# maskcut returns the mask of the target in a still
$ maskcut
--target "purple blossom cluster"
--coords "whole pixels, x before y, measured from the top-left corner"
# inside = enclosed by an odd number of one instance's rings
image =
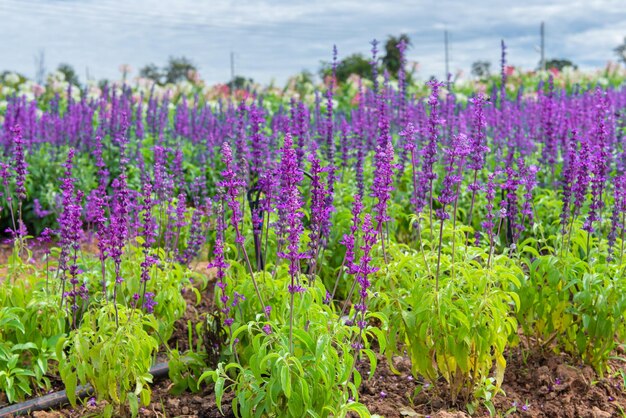
[[[626,206],[623,110],[626,106],[625,89],[566,92],[551,78],[534,90],[519,91],[516,98],[507,98],[506,47],[502,43],[502,74],[491,93],[477,93],[466,106],[454,92],[435,80],[428,83],[430,94],[422,98],[407,95],[406,43],[397,44],[400,55],[397,90],[386,71],[380,84],[377,41],[372,44],[373,89],[366,89],[367,81],[360,80],[351,105],[337,106],[337,51],[333,51],[332,75],[324,90],[314,92],[315,103],[296,98],[280,103],[277,109],[257,92],[208,105],[202,98],[152,91],[148,97],[137,97],[129,86],[107,86],[98,98],[56,97],[43,107],[24,98],[8,98],[1,138],[7,156],[0,163],[3,197],[11,213],[14,234],[26,235],[26,226],[12,214],[16,201],[47,222],[57,212],[63,298],[69,311],[77,312],[88,293],[76,258],[85,228],[95,232],[101,262],[103,295],[107,295],[107,262],[115,267],[113,300],[118,303],[118,289],[125,284],[121,266],[128,245],[141,236],[140,279],[143,288],[134,295],[134,304],[152,313],[159,298],[152,286],[161,263],[158,250],[165,249],[167,260],[189,266],[202,253],[207,241],[211,243],[210,267],[216,270],[220,308],[227,328],[233,325],[245,296],[237,292],[242,280],[252,280],[260,303],[256,308],[269,319],[272,312],[257,281],[282,274],[288,264],[289,284],[285,292],[292,299],[317,277],[326,284],[331,269],[353,276],[358,299],[353,323],[362,331],[366,326],[366,304],[373,274],[389,260],[384,243],[392,240],[435,251],[435,227],[439,227],[438,280],[444,225],[453,230],[452,258],[461,233],[467,250],[470,246],[490,246],[486,265],[490,267],[497,251],[512,251],[531,234],[536,220],[537,188],[556,190],[563,209],[559,215],[563,249],[581,222],[588,236],[607,241],[608,261],[622,263]],[[32,157],[43,150],[70,146],[58,204],[40,192],[41,186],[29,178],[35,173]],[[225,250],[232,240],[249,273],[229,276]],[[75,173],[73,161],[91,161],[84,183],[92,182],[94,190],[79,190]],[[346,249],[342,267],[333,264],[335,252],[340,243]],[[423,211],[428,204],[430,237],[422,229]],[[349,228],[347,213],[340,206],[355,196]],[[256,271],[247,255],[254,244]],[[266,323],[260,329],[269,335],[277,329]],[[331,304],[338,286],[326,298]],[[409,222],[396,213],[407,211]],[[382,260],[378,257],[377,242],[381,244]],[[408,222],[417,227],[407,231]]]
[[[289,261],[289,273],[291,277],[291,283],[288,289],[290,293],[302,292],[304,289],[299,283],[300,265],[300,261],[308,256],[300,250],[300,237],[304,229],[302,222],[303,213],[302,210],[303,204],[301,195],[298,186],[302,182],[303,176],[301,171],[298,167],[297,156],[293,146],[291,135],[287,134],[284,140],[284,144],[282,148],[282,156],[279,168],[280,190],[279,200],[277,206],[280,215],[285,229],[287,248],[279,253],[280,257]]]

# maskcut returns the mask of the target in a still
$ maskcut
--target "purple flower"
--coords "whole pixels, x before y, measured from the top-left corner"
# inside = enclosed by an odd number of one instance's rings
[[[222,202],[219,202],[217,208],[217,215],[216,238],[213,250],[213,260],[208,264],[207,268],[216,268],[217,270],[216,276],[217,280],[216,286],[220,289],[221,293],[220,300],[222,304],[222,311],[229,321],[230,307],[228,303],[230,298],[226,293],[227,284],[224,280],[225,276],[225,270],[229,267],[224,258],[224,232],[225,228],[223,216],[223,206]],[[229,324],[224,324],[229,327],[232,323],[232,319]]]
[[[22,201],[26,198],[26,187],[25,189],[26,175],[28,174],[24,151],[24,142],[22,134],[22,128],[18,125],[16,125],[11,128],[11,132],[13,136],[13,153],[15,170],[16,174],[15,181],[15,191],[19,200]]]
[[[59,269],[62,273],[61,277],[62,283],[62,298],[66,297],[65,287],[66,277],[65,271],[69,271],[72,276],[72,280],[76,280],[77,269],[76,265],[76,261],[82,224],[81,217],[83,192],[75,190],[75,180],[72,173],[74,149],[70,149],[66,162],[64,163],[65,173],[65,178],[63,178],[61,187],[63,199],[62,200],[63,210],[58,219],[60,231],[60,240],[61,252],[59,258]],[[75,306],[76,288],[77,282],[72,283],[73,287],[74,306]]]
[[[345,265],[347,268],[349,274],[356,274],[358,271],[358,266],[354,263],[355,257],[355,244],[358,237],[358,233],[360,228],[361,222],[360,218],[363,207],[361,200],[361,196],[357,194],[354,201],[352,211],[352,224],[350,228],[350,233],[343,236],[342,243],[346,248],[345,261]]]
[[[607,261],[612,261],[615,242],[616,242],[618,229],[624,230],[625,227],[624,222],[626,211],[626,174],[622,174],[614,178],[614,189],[613,198],[614,196],[613,208],[611,216],[611,227],[607,238],[608,240],[608,254]],[[622,256],[620,251],[620,261]]]
[[[243,245],[245,239],[240,232],[239,226],[242,220],[242,216],[241,206],[238,198],[242,189],[245,185],[244,181],[238,177],[233,165],[233,158],[232,151],[228,143],[224,142],[222,146],[222,158],[225,168],[221,173],[222,179],[218,184],[218,186],[223,188],[225,193],[225,201],[228,207],[231,211],[231,224],[235,230],[236,234],[236,244]]]
[[[35,198],[33,202],[33,210],[36,216],[40,218],[44,218],[52,213],[52,211],[43,209],[39,200],[39,199]]]
[[[574,182],[577,167],[576,160],[576,155],[578,138],[577,137],[577,129],[572,129],[570,140],[566,142],[563,169],[563,205],[561,215],[562,233],[565,235],[570,215],[570,208]]]
[[[389,138],[384,142],[384,146],[378,145],[375,156],[375,163],[374,178],[372,186],[372,196],[377,199],[374,210],[375,214],[376,227],[382,242],[383,238],[382,233],[383,224],[390,219],[387,213],[387,204],[391,197],[391,191],[393,191],[393,165],[394,153],[393,146]]]
[[[371,47],[372,57],[370,63],[372,71],[373,89],[373,94],[376,95],[378,94],[378,61],[377,56],[378,48],[377,50],[378,41],[375,39],[371,41],[372,49]]]
[[[422,164],[421,177],[423,182],[428,185],[427,190],[428,190],[431,224],[432,226],[433,188],[433,183],[437,176],[433,169],[437,159],[438,138],[440,127],[442,123],[438,113],[439,101],[439,90],[442,84],[434,80],[427,83],[431,89],[431,94],[428,101],[430,108],[430,112],[427,123],[428,141],[426,145],[422,150]]]
[[[447,163],[446,175],[443,180],[443,187],[437,200],[443,205],[436,213],[438,218],[442,220],[449,219],[450,215],[446,211],[446,206],[455,202],[458,197],[459,191],[459,186],[462,180],[462,174],[466,156],[470,153],[469,143],[467,138],[463,133],[454,137],[450,147],[445,150],[445,155],[444,159]]]
[[[488,235],[490,248],[489,255],[489,263],[491,258],[491,253],[493,252],[494,240],[496,234],[494,230],[495,225],[494,220],[497,216],[494,212],[494,201],[496,193],[495,188],[496,188],[494,180],[499,173],[500,172],[497,172],[489,174],[486,189],[486,198],[487,202],[486,209],[485,221],[483,221],[481,225],[484,230],[486,230]],[[506,209],[502,208],[499,213],[501,218],[506,217]]]
[[[592,156],[592,165],[591,172],[593,176],[591,179],[591,189],[592,199],[587,217],[582,228],[590,234],[595,231],[593,223],[601,220],[601,213],[604,207],[604,202],[602,198],[609,168],[608,133],[606,125],[606,115],[608,111],[608,101],[603,91],[599,87],[596,91],[596,111],[594,119],[594,129],[593,136],[595,141],[594,146],[594,152]]]
[[[154,300],[155,294],[151,292],[146,292],[144,296],[143,307],[148,314],[153,313],[154,309],[157,304],[158,303]]]
[[[142,214],[142,221],[141,226],[144,242],[142,245],[145,250],[149,249],[156,243],[157,231],[157,226],[156,221],[152,213],[155,203],[152,197],[152,184],[148,181],[143,183],[142,192],[142,205],[138,208]]]
[[[473,112],[472,129],[469,146],[471,150],[470,158],[467,167],[475,171],[480,171],[484,167],[486,154],[490,150],[486,145],[486,126],[487,128],[486,118],[484,112],[484,107],[487,102],[487,100],[482,93],[479,93],[469,101],[472,105]],[[472,190],[478,186],[476,183],[476,179],[474,179],[473,187],[469,188]]]
[[[590,177],[590,144],[588,139],[581,138],[580,140],[581,146],[580,151],[577,153],[576,162],[575,180],[572,186],[572,191],[574,198],[574,210],[572,216],[575,220],[580,213],[583,205],[586,200]]]
[[[333,48],[332,77],[330,78],[330,82],[326,92],[327,103],[325,128],[327,153],[326,155],[329,166],[330,167],[334,166],[335,162],[335,149],[333,125],[333,91],[336,77],[337,59],[337,49],[335,44]]]
[[[195,259],[202,249],[206,240],[206,230],[205,225],[202,221],[202,218],[205,212],[201,207],[197,207],[193,211],[189,224],[190,224],[186,246],[183,252],[183,254],[178,257],[178,261],[185,265],[188,265]]]
[[[302,210],[303,202],[299,191],[298,186],[302,180],[302,172],[298,167],[297,156],[294,150],[290,134],[285,134],[284,144],[282,150],[282,157],[279,169],[280,187],[280,192],[278,206],[279,216],[282,220],[286,236],[287,250],[279,252],[279,257],[289,260],[289,272],[291,279],[290,292],[295,292],[297,289],[296,283],[300,270],[300,260],[307,256],[299,251],[300,236],[303,231],[302,220],[303,214]]]
[[[417,131],[413,124],[409,122],[404,129],[398,134],[404,138],[404,147],[407,152],[410,153],[412,169],[412,174],[413,190],[411,202],[415,207],[415,213],[418,214],[422,211],[424,204],[424,194],[423,181],[418,181],[419,171],[418,173],[419,158],[419,154],[416,150],[416,137]]]
[[[321,167],[318,159],[312,154],[310,158],[311,166],[310,172],[311,174],[311,186],[310,225],[311,230],[308,256],[311,258],[312,272],[314,272],[316,267],[317,257],[321,249],[322,242],[329,233],[330,227],[330,222],[331,208],[327,206],[327,197],[329,193],[321,179],[321,175],[324,171]]]
[[[372,248],[375,244],[377,239],[377,233],[372,227],[371,214],[365,214],[361,228],[363,244],[360,247],[361,251],[361,255],[358,267],[356,269],[355,279],[360,286],[359,290],[360,302],[355,305],[355,315],[354,320],[362,332],[366,325],[365,319],[367,292],[371,285],[369,278],[373,274],[378,271],[378,267],[374,267],[370,264],[372,260],[370,254]]]
[[[251,153],[252,157],[250,167],[250,174],[253,179],[258,179],[263,171],[269,159],[269,142],[265,136],[263,135],[262,128],[265,121],[263,110],[255,105],[251,105],[249,112],[249,118],[251,126],[251,135],[250,140],[252,152]]]

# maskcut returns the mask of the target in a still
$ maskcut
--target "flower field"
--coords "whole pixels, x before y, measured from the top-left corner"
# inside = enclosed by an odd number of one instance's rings
[[[29,96],[16,80],[3,92],[0,225],[5,236],[0,282],[0,417],[12,416],[11,406],[65,388],[70,406],[50,406],[58,416],[236,416],[240,417],[499,416],[625,416],[626,262],[624,255],[626,216],[626,91],[617,70],[603,81],[556,74],[525,78],[505,67],[503,47],[502,74],[479,85],[450,88],[435,80],[419,86],[405,84],[405,74],[373,74],[373,82],[355,78],[338,87],[331,77],[321,89],[275,92],[207,92],[196,86],[167,90],[119,84],[80,90],[71,85],[38,89]],[[156,382],[154,367],[164,365],[168,372],[166,383]]]

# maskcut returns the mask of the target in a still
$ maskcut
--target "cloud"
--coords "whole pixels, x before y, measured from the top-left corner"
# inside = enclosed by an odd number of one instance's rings
[[[357,51],[368,55],[372,38],[384,39],[391,34],[408,33],[414,43],[408,58],[420,62],[422,76],[444,76],[443,30],[449,30],[451,70],[462,68],[468,71],[474,60],[490,60],[495,70],[500,56],[500,39],[507,41],[509,62],[533,69],[540,58],[534,47],[539,44],[539,23],[545,20],[547,57],[568,58],[585,68],[600,66],[613,57],[612,49],[622,41],[626,24],[626,11],[621,0],[528,0],[523,3],[515,1],[477,0],[470,3],[464,0],[400,0],[392,2],[381,0],[319,0],[314,2],[301,0],[180,0],[175,2],[162,0],[0,0],[0,10],[5,17],[0,28],[0,37],[13,40],[0,44],[4,67],[34,75],[33,54],[44,48],[49,69],[61,62],[71,62],[80,72],[87,67],[98,77],[117,77],[120,63],[129,63],[136,69],[150,62],[163,64],[169,56],[187,56],[198,65],[202,75],[212,82],[226,81],[230,75],[230,52],[234,50],[237,73],[265,82],[273,78],[282,83],[289,75],[306,68],[316,71],[321,60],[330,60],[333,43],[338,45],[340,57]]]

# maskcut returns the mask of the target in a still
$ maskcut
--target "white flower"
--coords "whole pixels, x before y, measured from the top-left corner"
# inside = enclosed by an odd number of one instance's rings
[[[4,81],[8,84],[12,85],[16,85],[19,83],[20,79],[19,75],[15,74],[17,73],[9,73],[4,76]]]

